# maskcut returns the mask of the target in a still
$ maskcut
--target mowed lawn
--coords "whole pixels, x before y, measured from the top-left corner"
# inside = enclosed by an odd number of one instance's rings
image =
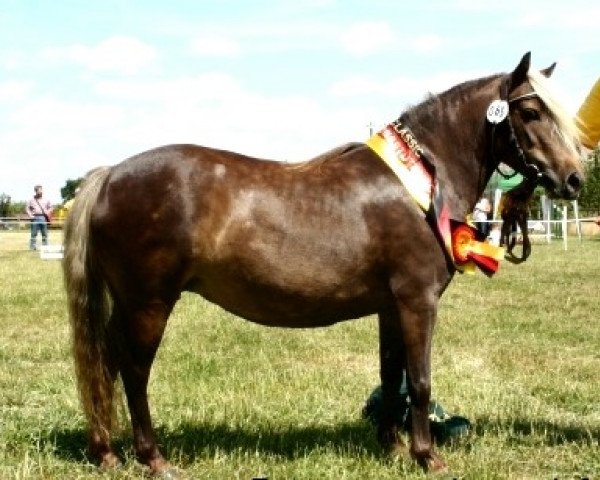
[[[150,381],[151,408],[162,450],[185,479],[218,479],[369,479],[428,478],[410,462],[386,460],[377,445],[374,428],[359,415],[369,393],[379,383],[376,320],[375,316],[316,330],[272,329],[248,323],[193,295],[184,294],[171,318]],[[471,435],[438,448],[452,469],[447,478],[480,479],[567,479],[600,477],[600,240],[570,241],[566,252],[561,242],[534,245],[531,260],[518,266],[504,261],[496,277],[458,275],[442,300],[433,351],[433,395],[450,412],[466,416],[475,424]],[[117,435],[117,449],[124,461],[122,469],[104,473],[89,463],[85,453],[85,423],[79,408],[70,354],[69,337],[60,261],[44,261],[27,249],[27,233],[0,231],[0,479],[51,479],[142,478],[146,471],[133,459],[128,424],[121,412],[123,428]],[[52,241],[60,243],[60,232],[51,232]]]

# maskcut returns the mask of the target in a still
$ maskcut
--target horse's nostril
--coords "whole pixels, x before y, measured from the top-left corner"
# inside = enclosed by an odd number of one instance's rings
[[[583,180],[580,174],[576,172],[573,172],[568,176],[567,181],[567,186],[575,193],[579,192],[583,184]]]

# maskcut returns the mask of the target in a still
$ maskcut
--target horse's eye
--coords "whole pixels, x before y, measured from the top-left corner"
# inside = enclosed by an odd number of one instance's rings
[[[540,120],[540,115],[538,111],[534,109],[530,108],[525,108],[527,109],[522,110],[521,115],[524,122],[528,122],[536,120]]]

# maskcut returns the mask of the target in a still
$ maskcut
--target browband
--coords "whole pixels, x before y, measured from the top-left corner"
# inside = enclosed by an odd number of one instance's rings
[[[528,98],[536,97],[539,95],[534,91],[516,97],[508,100],[508,103],[511,103],[520,100]]]

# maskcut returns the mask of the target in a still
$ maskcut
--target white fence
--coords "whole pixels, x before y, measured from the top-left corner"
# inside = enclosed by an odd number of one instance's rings
[[[31,222],[28,218],[12,217],[0,217],[0,230],[18,230],[29,229]],[[64,222],[61,220],[54,220],[48,224],[50,228],[62,228]]]

